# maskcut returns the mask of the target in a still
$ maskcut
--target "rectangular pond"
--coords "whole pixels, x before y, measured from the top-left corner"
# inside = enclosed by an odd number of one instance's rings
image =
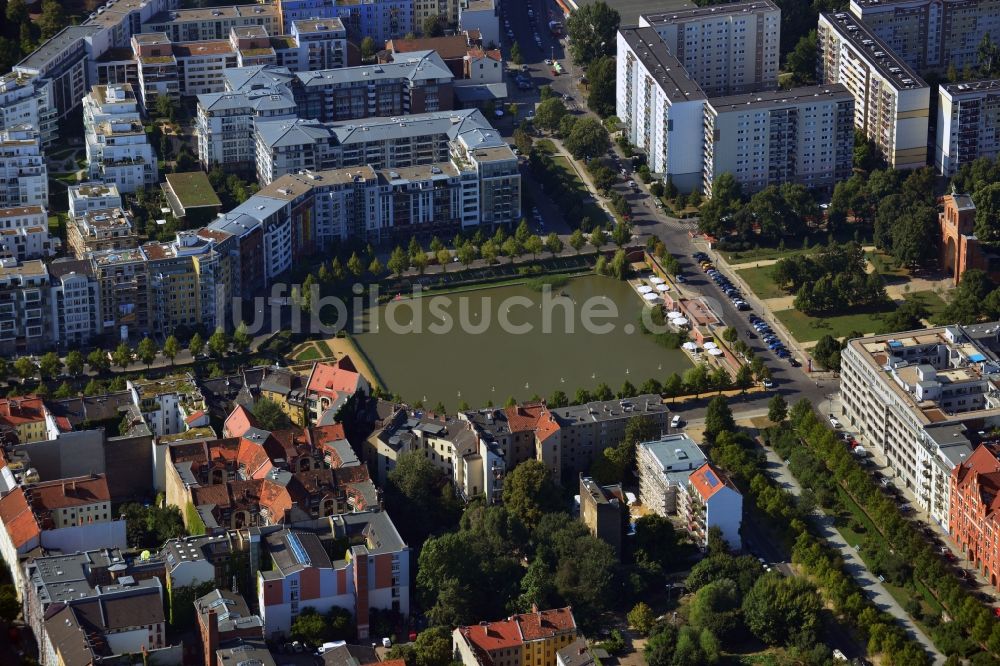
[[[500,406],[510,395],[523,402],[535,394],[545,397],[560,389],[571,398],[580,387],[593,390],[603,381],[616,393],[627,379],[637,387],[651,377],[663,382],[674,371],[682,373],[692,365],[682,350],[662,347],[640,330],[640,315],[645,305],[626,282],[593,275],[574,278],[546,292],[523,285],[493,287],[448,294],[429,293],[418,299],[401,299],[366,311],[364,331],[355,333],[354,339],[387,389],[411,403],[421,400],[429,406],[441,401],[450,412],[464,401],[474,408],[491,402]]]

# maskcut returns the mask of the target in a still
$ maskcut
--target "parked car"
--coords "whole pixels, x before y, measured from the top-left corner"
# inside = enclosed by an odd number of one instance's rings
[[[749,339],[756,339],[757,335],[750,329],[746,329],[746,334]]]
[[[681,416],[675,414],[672,418],[670,423],[670,427],[677,428],[681,426],[682,422]]]
[[[766,389],[772,389],[775,387],[775,383],[772,379],[766,378],[765,378],[762,383],[763,387]]]
[[[834,417],[830,415],[829,420],[829,421],[832,427],[839,430],[841,426],[840,422]]]

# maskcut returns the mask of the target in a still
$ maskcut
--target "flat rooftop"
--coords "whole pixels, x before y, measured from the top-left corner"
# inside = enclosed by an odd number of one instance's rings
[[[688,0],[605,0],[608,5],[619,12],[622,26],[634,25],[638,23],[640,15],[662,13],[696,8],[695,3]],[[567,0],[567,3],[579,7],[593,4],[598,0]]]
[[[718,111],[734,110],[747,107],[760,108],[782,107],[792,105],[815,102],[821,100],[853,101],[853,97],[843,84],[830,84],[832,85],[811,86],[767,92],[761,92],[735,95],[713,98],[709,99],[709,104]]]
[[[694,81],[679,60],[672,55],[654,28],[649,27],[620,28],[620,33],[628,46],[634,51],[638,59],[664,92],[668,99],[673,102],[702,100],[706,99],[706,95],[699,85]]]
[[[973,95],[980,92],[1000,92],[1000,79],[986,79],[984,80],[968,81],[941,85],[942,89],[952,96]]]
[[[649,23],[654,25],[663,23],[667,24],[699,19],[704,17],[773,11],[779,11],[778,7],[770,0],[755,0],[751,2],[742,2],[714,5],[702,7],[693,6],[672,11],[653,13],[642,13],[643,18]]]
[[[846,12],[824,12],[820,14],[821,22],[824,18],[843,39],[850,43],[881,76],[892,84],[898,90],[923,88],[928,86],[911,67],[895,55],[894,51],[866,27],[863,22]]]
[[[166,183],[179,202],[185,209],[205,206],[222,206],[221,202],[214,190],[206,173],[202,171],[175,173],[165,175]]]
[[[147,24],[161,25],[166,23],[201,22],[259,16],[277,16],[277,7],[269,4],[249,4],[247,5],[221,6],[217,7],[182,9],[161,12],[151,17]]]

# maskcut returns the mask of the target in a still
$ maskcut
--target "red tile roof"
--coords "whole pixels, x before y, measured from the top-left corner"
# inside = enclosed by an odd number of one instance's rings
[[[539,640],[577,629],[571,607],[565,608],[544,610],[512,616],[517,623],[524,641]]]
[[[241,405],[237,405],[225,420],[223,430],[224,436],[231,437],[240,437],[249,429],[253,427],[258,427],[257,421],[253,416],[251,412]]]
[[[354,365],[349,356],[345,355],[332,364],[328,363],[316,363],[310,375],[307,388],[309,393],[335,398],[342,393],[352,394],[357,391],[360,384],[361,376]]]
[[[189,415],[185,420],[186,423],[189,424],[193,423],[205,416],[205,412],[202,410],[198,410]]]
[[[545,410],[544,406],[539,403],[537,404],[528,404],[512,407],[505,408],[504,411],[512,433],[515,433],[535,430],[542,415]]]
[[[110,502],[110,494],[105,474],[64,479],[34,484],[30,486],[35,508],[49,511],[87,505],[102,502]]]
[[[0,498],[0,520],[3,524],[14,547],[19,550],[26,545],[29,549],[34,546],[31,542],[40,536],[41,529],[32,509],[28,503],[22,488],[18,487]]]
[[[403,53],[415,51],[432,50],[436,51],[443,60],[460,59],[465,56],[467,45],[467,38],[461,35],[428,38],[408,39],[396,39],[386,42],[386,49],[395,53]]]
[[[966,460],[952,471],[958,489],[962,489],[972,485],[978,494],[980,501],[985,508],[985,517],[994,520],[1000,519],[1000,476],[1000,463],[994,450],[986,445],[980,445],[975,450]]]
[[[483,651],[490,652],[501,649],[517,647],[523,644],[517,623],[510,619],[459,628],[461,632],[471,644]]]
[[[33,423],[44,421],[46,409],[41,398],[27,396],[18,398],[0,399],[0,423],[16,427],[23,424]]]
[[[727,486],[734,490],[736,490],[729,478],[719,470],[709,463],[705,463],[691,474],[689,478],[689,482],[701,496],[705,501]]]

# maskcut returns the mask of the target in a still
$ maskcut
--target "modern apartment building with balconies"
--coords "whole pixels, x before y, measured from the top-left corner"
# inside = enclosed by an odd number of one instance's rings
[[[116,185],[120,192],[131,192],[154,185],[158,182],[157,158],[149,141],[142,123],[136,98],[129,84],[109,86],[95,86],[84,102],[84,125],[89,178]]]
[[[33,205],[47,206],[49,190],[47,165],[41,147],[42,141],[38,129],[29,125],[20,125],[0,130],[0,207],[29,206]]]
[[[852,339],[843,352],[841,371],[841,397],[847,425],[858,434],[863,443],[885,458],[889,472],[896,483],[909,489],[916,495],[918,506],[946,528],[949,518],[949,481],[953,469],[971,455],[976,444],[1000,422],[1000,322],[966,326],[950,326]]]

